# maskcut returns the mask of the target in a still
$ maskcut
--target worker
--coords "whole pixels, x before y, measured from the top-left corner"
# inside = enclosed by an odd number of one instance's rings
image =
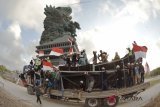
[[[37,98],[37,104],[39,102],[41,105],[42,103],[40,98],[41,94],[40,88],[38,84],[36,84],[35,89],[35,94]]]

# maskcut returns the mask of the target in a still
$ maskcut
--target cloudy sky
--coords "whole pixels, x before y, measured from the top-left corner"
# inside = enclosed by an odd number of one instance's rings
[[[17,69],[21,70],[23,65],[28,63],[35,53],[35,46],[39,44],[39,40],[41,36],[43,29],[43,22],[45,15],[43,14],[46,4],[56,6],[68,6],[72,7],[73,11],[72,16],[74,21],[80,22],[81,30],[77,31],[77,41],[80,49],[86,49],[89,58],[93,57],[92,56],[92,51],[95,50],[99,52],[101,49],[109,53],[109,61],[114,57],[114,53],[117,51],[122,58],[126,53],[126,47],[132,47],[132,42],[135,41],[140,45],[144,45],[148,47],[147,58],[143,61],[145,62],[147,61],[151,69],[153,69],[160,66],[160,29],[160,0],[0,0],[0,50],[0,64],[2,64],[13,70]]]

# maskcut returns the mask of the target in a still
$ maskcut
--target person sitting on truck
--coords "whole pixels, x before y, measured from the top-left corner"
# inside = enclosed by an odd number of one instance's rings
[[[99,61],[103,63],[106,62],[108,62],[108,58],[109,54],[108,56],[107,52],[102,52],[102,50],[100,50],[100,54],[98,56]],[[100,60],[100,58],[101,58],[101,59]]]
[[[118,52],[116,52],[115,55],[114,59],[113,60],[113,61],[120,60],[120,55],[119,57]]]

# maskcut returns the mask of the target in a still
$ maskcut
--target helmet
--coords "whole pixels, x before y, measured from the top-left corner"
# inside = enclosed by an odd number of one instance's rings
[[[118,65],[117,64],[116,69],[119,69],[121,67]]]

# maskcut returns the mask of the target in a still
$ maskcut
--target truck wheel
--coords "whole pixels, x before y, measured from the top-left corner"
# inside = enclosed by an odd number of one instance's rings
[[[104,107],[115,107],[117,104],[119,100],[120,99],[116,96],[111,96],[103,99],[103,103]]]
[[[85,101],[85,107],[100,107],[101,101],[100,99],[94,98],[87,98]]]
[[[28,94],[33,95],[34,95],[34,92],[33,87],[28,85],[27,90]]]

